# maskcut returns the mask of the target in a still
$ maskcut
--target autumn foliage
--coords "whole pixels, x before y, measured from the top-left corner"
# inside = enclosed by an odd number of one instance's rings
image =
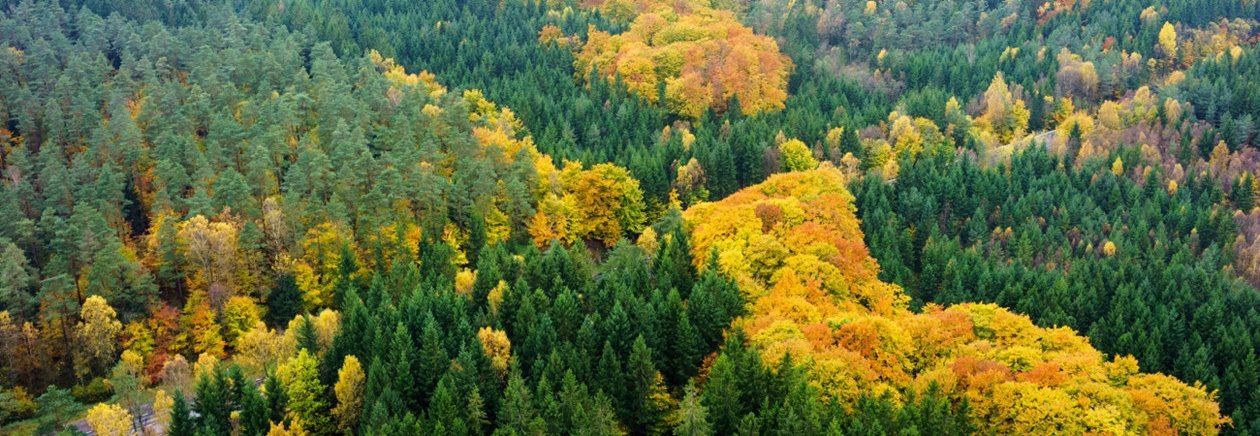
[[[1141,374],[1136,360],[1126,355],[1109,360],[1070,328],[1038,328],[1028,318],[992,304],[962,304],[946,308],[931,304],[919,313],[907,309],[907,298],[900,287],[877,280],[879,266],[866,250],[843,175],[828,164],[817,170],[776,175],[718,202],[697,205],[683,214],[692,230],[693,260],[702,268],[715,255],[718,267],[737,281],[749,297],[748,316],[736,321],[769,363],[779,362],[786,354],[807,366],[812,383],[828,396],[850,403],[861,395],[889,393],[897,397],[938,385],[956,399],[966,398],[982,431],[1002,434],[1093,433],[1129,434],[1172,430],[1192,434],[1215,433],[1224,422],[1213,394],[1197,383],[1192,387],[1164,374]]]
[[[697,8],[683,12],[664,8],[637,15],[626,32],[615,35],[591,28],[587,41],[575,60],[575,70],[584,77],[592,71],[609,78],[620,77],[629,89],[648,101],[664,104],[672,113],[698,119],[709,108],[723,113],[733,98],[738,100],[741,112],[748,114],[781,110],[787,97],[786,86],[792,63],[772,38],[756,34],[749,28],[741,24],[731,12],[707,8]]]

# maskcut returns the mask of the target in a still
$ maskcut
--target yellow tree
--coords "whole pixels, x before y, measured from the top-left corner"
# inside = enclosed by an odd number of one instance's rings
[[[627,233],[637,233],[643,229],[646,218],[643,194],[638,181],[632,177],[626,169],[612,164],[598,164],[587,170],[581,170],[578,164],[572,162],[563,172],[566,188],[572,196],[580,200],[575,203],[577,216],[573,225],[577,235],[600,241],[611,247]]]
[[[274,422],[271,423],[267,436],[306,436],[311,434],[305,430],[300,419],[296,418],[290,418],[287,428],[283,422],[278,423]]]
[[[318,344],[321,350],[328,350],[331,346],[332,342],[334,338],[340,330],[341,320],[339,312],[329,309],[323,309],[313,320]]]
[[[127,436],[131,434],[132,428],[132,418],[131,414],[121,407],[115,404],[110,404],[100,403],[90,409],[86,417],[89,426],[95,434],[105,436]]]
[[[349,434],[357,428],[363,405],[363,393],[365,376],[359,360],[354,355],[346,356],[343,364],[338,373],[338,379],[334,387],[334,391],[338,404],[332,410],[333,415],[338,419],[338,428],[343,432]]]
[[[237,261],[237,241],[238,229],[235,224],[226,222],[211,222],[199,214],[180,224],[179,237],[186,252],[186,256],[190,270],[188,274],[189,287],[193,289],[203,289],[207,291],[210,305],[217,313],[235,288],[234,280]]]
[[[995,135],[998,140],[1003,143],[1008,143],[1013,139],[1023,135],[1027,127],[1030,114],[1023,101],[1013,95],[1006,82],[1003,75],[999,72],[994,78],[984,94],[985,112],[975,120],[977,126]]]
[[[347,249],[352,253],[355,249],[352,240],[347,236],[350,232],[341,225],[325,222],[309,230],[301,243],[302,255],[293,267],[298,284],[303,293],[303,299],[308,310],[314,311],[332,304],[332,291],[340,279],[340,271],[343,249]]]
[[[173,398],[164,390],[160,389],[156,389],[154,395],[154,399],[152,404],[155,423],[159,428],[168,429],[171,419],[171,413],[173,408],[174,402]]]
[[[272,369],[276,363],[285,361],[296,352],[296,345],[294,339],[267,327],[259,320],[254,325],[252,329],[240,336],[236,345],[236,353],[233,359],[256,375],[265,373],[267,369]]]
[[[222,312],[223,335],[228,344],[236,347],[241,336],[253,329],[256,324],[261,321],[262,310],[254,300],[250,297],[240,295],[229,298]]]
[[[725,106],[737,98],[742,112],[749,114],[781,110],[787,97],[787,79],[792,68],[791,59],[780,52],[776,41],[741,24],[733,13],[700,5],[686,8],[681,12],[670,10],[663,1],[659,6],[644,5],[645,13],[638,15],[625,33],[614,35],[591,28],[586,43],[573,62],[578,75],[586,78],[591,71],[607,77],[621,76],[629,89],[650,102],[664,104],[671,112],[695,119],[710,109],[720,112],[732,109]],[[665,101],[658,101],[663,84]]]
[[[97,295],[89,296],[81,309],[80,316],[81,320],[76,327],[76,337],[78,341],[79,348],[75,354],[76,358],[76,374],[82,378],[101,370],[112,366],[117,357],[118,336],[122,329],[122,324],[118,321],[116,311],[107,303],[105,299]]]
[[[1181,104],[1177,100],[1170,98],[1166,98],[1164,104],[1164,111],[1166,120],[1171,124],[1176,124],[1180,121],[1183,111]]]
[[[1174,26],[1170,23],[1166,21],[1161,28],[1158,37],[1158,43],[1160,48],[1170,61],[1173,62],[1177,53],[1177,34]]]
[[[486,356],[490,358],[492,367],[496,369],[501,377],[506,374],[511,356],[511,344],[505,332],[488,327],[482,327],[478,332],[478,338],[482,345],[483,350]]]
[[[825,167],[817,170],[774,175],[761,184],[740,191],[719,202],[697,204],[683,213],[692,236],[693,260],[703,267],[714,250],[718,253],[718,268],[735,279],[748,296],[747,314],[736,322],[768,364],[779,362],[786,354],[805,365],[809,378],[824,397],[851,403],[862,395],[891,395],[894,400],[934,384],[954,401],[969,400],[978,432],[1003,434],[1084,433],[1132,434],[1151,430],[1164,433],[1213,434],[1227,421],[1204,386],[1190,386],[1163,375],[1138,374],[1136,362],[1126,358],[1110,362],[1083,337],[1066,328],[1039,328],[1030,319],[993,305],[964,303],[946,309],[930,305],[920,314],[907,309],[908,299],[899,287],[878,280],[879,265],[868,255],[844,179],[835,169]]]

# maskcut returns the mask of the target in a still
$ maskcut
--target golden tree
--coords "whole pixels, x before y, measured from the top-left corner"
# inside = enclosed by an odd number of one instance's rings
[[[132,418],[131,414],[121,407],[115,404],[111,404],[102,403],[96,405],[88,411],[86,418],[88,424],[95,434],[105,436],[127,436],[131,434],[132,430]]]
[[[119,334],[122,330],[122,324],[118,321],[116,311],[100,296],[94,295],[87,298],[82,307],[80,313],[81,320],[78,324],[75,331],[78,347],[75,364],[76,374],[82,377],[111,366],[117,358],[117,347]]]
[[[334,387],[334,393],[338,403],[332,410],[333,415],[338,419],[338,428],[343,432],[350,433],[356,429],[363,405],[363,394],[365,378],[364,372],[358,358],[352,355],[346,357],[343,364],[338,373],[338,379]]]
[[[606,77],[620,76],[629,89],[651,102],[662,103],[674,113],[696,119],[709,109],[724,113],[732,99],[738,99],[741,112],[750,114],[781,110],[787,97],[786,87],[792,64],[790,58],[780,52],[777,43],[771,38],[755,34],[730,12],[705,7],[687,8],[681,13],[662,6],[638,15],[625,33],[613,35],[592,28],[588,33],[588,40],[575,60],[576,74],[585,77],[593,70]],[[660,101],[663,86],[665,102]]]
[[[1178,45],[1177,40],[1177,33],[1175,27],[1170,23],[1166,21],[1161,28],[1158,37],[1158,43],[1160,48],[1170,61],[1175,60]]]
[[[505,375],[509,365],[511,356],[511,344],[505,332],[487,327],[482,327],[478,332],[478,338],[482,345],[483,350],[486,356],[490,358],[491,364],[501,376]]]
[[[975,120],[976,127],[993,134],[1002,143],[1009,143],[1014,139],[1023,136],[1027,128],[1030,114],[1023,101],[1013,95],[1000,71],[993,79],[983,95],[985,110],[983,114]]]
[[[683,213],[692,235],[693,262],[704,268],[711,252],[717,252],[717,267],[736,281],[749,298],[747,314],[736,322],[768,363],[775,364],[787,355],[805,366],[811,381],[825,396],[850,403],[863,395],[890,395],[894,398],[937,384],[955,401],[968,400],[980,432],[1001,434],[1084,433],[1130,434],[1158,428],[1192,434],[1215,433],[1227,419],[1221,417],[1219,407],[1202,385],[1189,386],[1167,376],[1139,374],[1134,359],[1121,357],[1109,360],[1070,328],[1038,328],[1029,318],[990,304],[962,304],[946,308],[930,304],[920,313],[911,312],[901,288],[878,280],[879,266],[867,251],[842,174],[825,164],[818,170],[779,174],[716,203],[701,203]]]

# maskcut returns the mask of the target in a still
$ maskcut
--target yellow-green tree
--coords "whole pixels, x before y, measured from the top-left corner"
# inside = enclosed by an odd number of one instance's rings
[[[637,179],[633,178],[626,169],[612,164],[598,164],[584,171],[580,164],[571,162],[561,173],[562,192],[551,196],[564,203],[563,207],[541,207],[530,227],[530,232],[537,243],[544,245],[554,238],[571,243],[571,237],[589,238],[611,246],[628,233],[638,233],[643,229],[646,218],[646,211],[642,190]]]
[[[235,347],[242,335],[253,329],[262,319],[262,310],[251,297],[238,295],[229,298],[224,307],[222,315],[223,335],[227,343]]]
[[[983,95],[985,110],[983,114],[975,120],[975,125],[983,131],[993,134],[997,140],[1004,144],[1024,135],[1027,128],[1030,114],[1023,101],[1013,95],[1000,71],[993,79]]]
[[[347,434],[351,433],[357,428],[364,402],[363,395],[365,376],[358,358],[352,355],[346,357],[343,364],[338,373],[338,379],[334,387],[334,393],[338,403],[331,411],[338,421],[338,429]]]
[[[298,419],[306,426],[313,428],[324,428],[327,423],[327,403],[325,399],[325,386],[319,381],[318,364],[314,357],[304,349],[279,368],[277,374],[285,386],[289,401],[287,407],[287,416],[291,419]]]
[[[804,171],[811,170],[817,167],[818,163],[809,147],[803,142],[798,139],[791,139],[779,145],[779,149],[782,157],[785,168],[789,171]]]
[[[116,312],[101,296],[93,295],[86,299],[80,311],[80,320],[75,331],[78,347],[75,364],[76,374],[81,378],[96,373],[112,366],[117,358],[118,336],[122,329],[122,324],[118,321]]]
[[[351,252],[355,250],[352,238],[349,237],[350,231],[341,225],[325,222],[309,230],[301,243],[302,255],[293,266],[293,272],[299,286],[303,293],[303,299],[307,309],[313,311],[326,307],[332,303],[332,292],[341,278],[340,269],[343,253],[347,251]]]
[[[180,318],[180,324],[181,332],[175,343],[176,351],[189,354],[201,354],[208,353],[215,356],[223,356],[225,344],[221,332],[221,328],[212,309],[206,292],[198,290],[192,293],[186,303]]]

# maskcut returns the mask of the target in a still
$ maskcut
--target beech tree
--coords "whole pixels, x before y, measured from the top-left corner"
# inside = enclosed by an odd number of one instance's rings
[[[121,407],[117,405],[101,403],[95,406],[89,410],[86,418],[89,426],[95,434],[107,436],[125,436],[132,433],[132,419],[131,414]]]
[[[122,324],[118,321],[116,312],[102,297],[94,295],[87,298],[80,312],[80,320],[75,331],[77,343],[81,348],[74,353],[76,373],[80,379],[103,372],[107,368],[111,367],[117,359],[117,346],[118,336],[122,329]]]
[[[332,414],[338,418],[338,430],[349,433],[358,428],[358,424],[362,411],[364,402],[363,393],[365,376],[359,360],[354,356],[346,356],[345,362],[338,373],[338,379],[334,387],[335,396],[338,404],[332,409]]]

